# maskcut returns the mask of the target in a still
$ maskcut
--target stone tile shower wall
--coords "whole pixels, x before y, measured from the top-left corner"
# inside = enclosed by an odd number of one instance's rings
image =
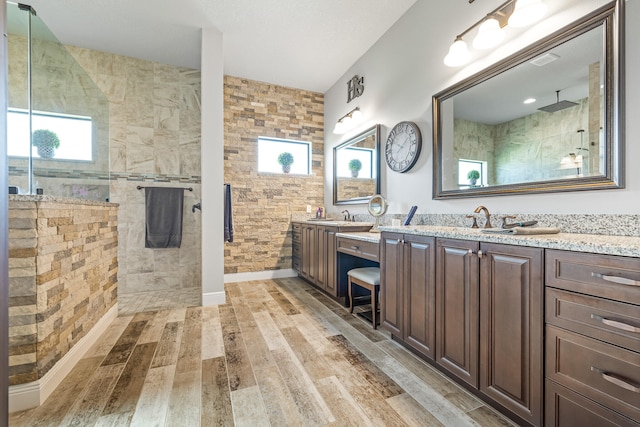
[[[118,271],[117,248],[117,204],[82,201],[74,199],[53,199],[46,196],[10,196],[9,208],[9,379],[11,385],[27,383],[41,379],[117,302],[117,275]]]
[[[225,243],[225,273],[240,273],[291,268],[291,238],[290,225],[291,215],[295,213],[305,213],[307,204],[312,205],[314,211],[323,204],[324,182],[324,98],[322,94],[226,76],[224,82],[225,182],[232,185],[234,220],[234,243]],[[261,136],[307,141],[312,142],[312,174],[308,176],[257,173],[257,139]]]
[[[201,188],[200,161],[200,105],[200,71],[75,47],[69,47],[70,51],[108,98],[110,103],[110,180],[111,201],[119,203],[119,289],[121,293],[201,287],[201,211],[191,212],[191,206],[200,201]],[[145,227],[144,190],[137,190],[136,185],[193,187],[193,192],[185,191],[183,230],[183,241],[180,249],[148,249],[144,247]]]

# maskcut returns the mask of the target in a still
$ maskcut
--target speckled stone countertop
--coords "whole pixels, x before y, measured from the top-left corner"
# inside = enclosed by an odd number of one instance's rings
[[[116,203],[84,199],[60,197],[48,195],[9,195],[9,202],[13,201],[18,202],[37,202],[58,203],[71,204],[88,205],[99,206],[116,207],[120,205]]]
[[[349,238],[355,240],[374,243],[380,243],[380,233],[372,232],[340,232],[336,233],[336,237],[340,237]]]
[[[565,233],[538,235],[507,235],[483,233],[480,229],[476,229],[456,227],[417,225],[411,226],[379,226],[381,231],[438,237],[470,240],[534,247],[601,254],[640,257],[640,237],[602,235],[570,233]]]
[[[331,226],[338,226],[342,227],[349,226],[373,226],[374,224],[370,222],[356,222],[340,220],[328,219],[313,219],[299,220],[295,219],[291,221],[293,222],[304,223],[320,225]]]

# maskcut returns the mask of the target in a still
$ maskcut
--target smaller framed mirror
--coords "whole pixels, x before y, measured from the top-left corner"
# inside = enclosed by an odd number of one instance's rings
[[[334,205],[349,204],[366,204],[372,196],[380,192],[380,125],[376,125],[335,147],[333,153],[333,199]]]
[[[378,193],[370,198],[368,205],[368,210],[371,215],[375,218],[375,224],[370,231],[373,232],[379,232],[379,221],[380,217],[386,213],[388,206],[387,200]]]

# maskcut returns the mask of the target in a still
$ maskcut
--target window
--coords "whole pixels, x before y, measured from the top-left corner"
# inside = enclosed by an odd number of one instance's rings
[[[353,160],[359,160],[362,166],[357,175],[358,178],[363,178],[368,179],[375,178],[373,167],[373,149],[365,148],[348,147],[340,150],[338,155],[336,168],[338,177],[353,177],[352,173],[349,167],[349,163]]]
[[[470,160],[460,159],[458,163],[458,184],[460,188],[467,188],[471,187],[484,186],[488,185],[487,174],[487,162],[476,160]],[[474,170],[477,171],[479,175],[474,181],[468,177],[469,173]]]
[[[77,160],[92,161],[92,124],[91,117],[67,115],[63,114],[34,111],[32,117],[32,128],[34,132],[41,129],[49,130],[55,133],[60,141],[60,145],[55,151],[54,159]],[[28,110],[10,108],[7,113],[7,148],[9,156],[28,157],[30,145],[29,120]],[[37,147],[31,147],[33,158],[39,158]]]
[[[261,137],[258,140],[258,172],[275,173],[288,173],[302,175],[310,175],[311,171],[311,143],[302,141],[298,141]],[[293,158],[293,163],[291,163],[289,172],[285,172],[282,165],[278,163],[278,157],[283,153],[290,153]]]

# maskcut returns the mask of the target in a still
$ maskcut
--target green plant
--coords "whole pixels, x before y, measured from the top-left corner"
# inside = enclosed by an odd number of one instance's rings
[[[476,180],[480,178],[480,172],[476,170],[472,170],[468,172],[467,177],[470,180]]]
[[[362,166],[362,164],[360,160],[356,159],[353,159],[349,161],[348,166],[349,170],[353,171],[357,171],[361,170]]]
[[[279,155],[277,160],[280,165],[285,166],[291,165],[294,161],[293,155],[288,152],[284,152]]]
[[[58,148],[60,144],[60,140],[56,133],[49,130],[43,129],[39,129],[34,131],[32,140],[33,142],[33,146],[40,147],[45,147]]]
[[[53,158],[55,149],[59,147],[60,141],[56,133],[49,130],[43,129],[39,129],[34,131],[32,135],[32,142],[33,146],[37,147],[37,151],[38,155],[42,158]]]

